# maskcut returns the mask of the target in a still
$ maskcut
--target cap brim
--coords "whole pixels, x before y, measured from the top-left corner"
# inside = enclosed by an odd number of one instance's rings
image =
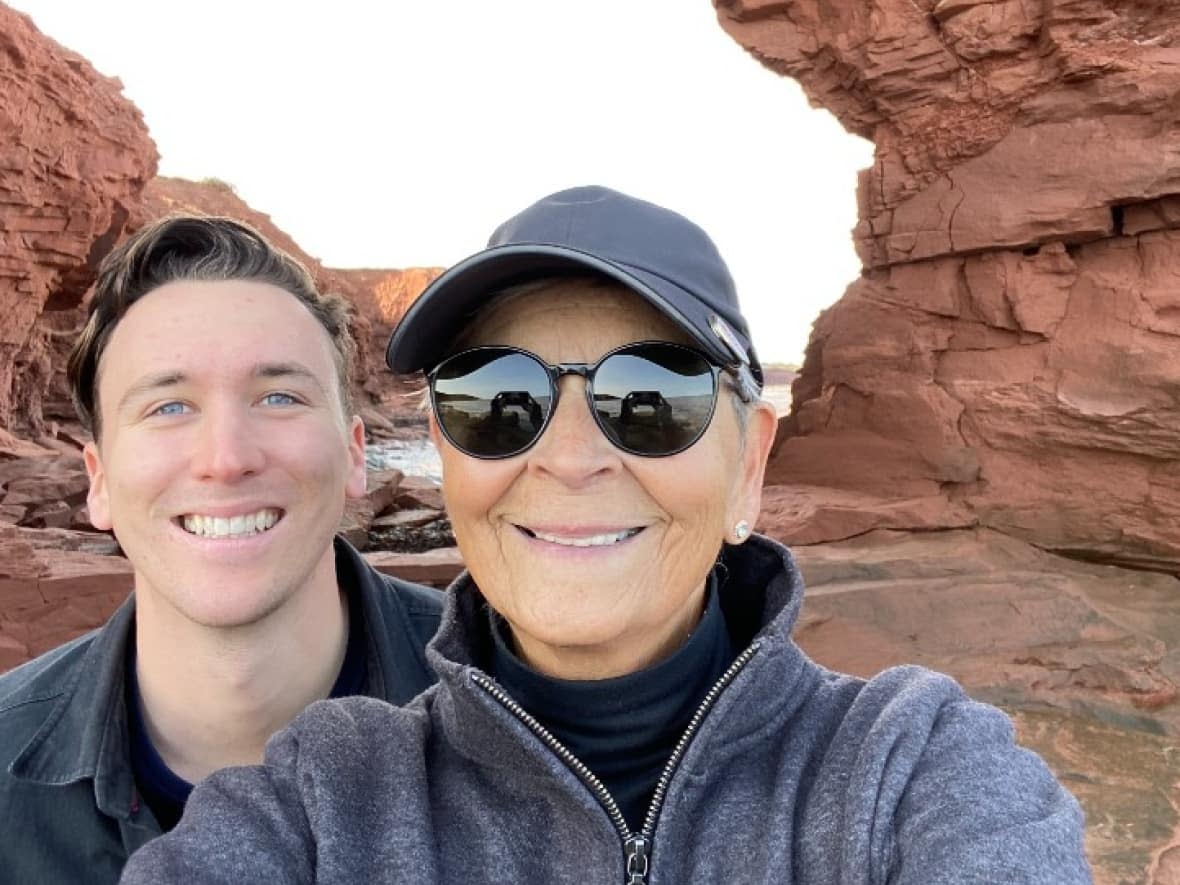
[[[712,311],[695,296],[665,278],[565,246],[546,244],[516,244],[489,248],[464,260],[437,277],[413,303],[392,333],[386,352],[386,363],[393,372],[403,374],[433,368],[445,355],[454,339],[492,295],[509,286],[539,278],[589,270],[606,275],[637,293],[684,331],[711,356],[724,366],[734,359],[720,342],[706,333]]]

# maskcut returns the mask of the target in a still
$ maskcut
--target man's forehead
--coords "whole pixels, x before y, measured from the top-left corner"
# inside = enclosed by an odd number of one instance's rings
[[[127,308],[116,327],[126,324],[170,322],[183,318],[208,315],[224,323],[234,317],[258,314],[283,314],[293,318],[301,315],[314,325],[320,325],[305,304],[294,294],[274,284],[258,280],[174,280],[146,292]]]
[[[127,370],[136,375],[152,372],[179,371],[192,375],[216,362],[215,368],[233,368],[239,375],[249,375],[256,363],[301,363],[316,373],[333,370],[334,349],[327,331],[295,296],[273,285],[252,281],[183,281],[166,284],[138,299],[113,328],[99,362],[99,375],[118,364],[120,376]]]

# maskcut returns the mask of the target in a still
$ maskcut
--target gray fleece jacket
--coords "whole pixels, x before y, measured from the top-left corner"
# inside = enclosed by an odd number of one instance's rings
[[[631,833],[601,784],[478,668],[490,652],[485,602],[466,575],[452,587],[442,627],[427,652],[441,682],[405,709],[362,698],[316,703],[270,743],[264,766],[223,770],[195,789],[180,826],[131,857],[124,883],[236,883],[240,882],[405,883],[796,883],[800,885],[1089,883],[1079,807],[1036,755],[1015,745],[1011,723],[1002,712],[969,699],[950,678],[915,667],[895,667],[868,682],[828,671],[808,659],[788,636],[802,601],[802,581],[787,549],[758,536],[724,553],[720,593],[728,625],[745,650],[711,692],[668,765],[641,833]]]

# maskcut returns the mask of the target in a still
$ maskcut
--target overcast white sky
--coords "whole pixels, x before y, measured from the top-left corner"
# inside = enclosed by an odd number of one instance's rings
[[[256,209],[267,213],[307,251],[334,267],[448,265],[479,249],[496,224],[545,194],[573,185],[601,183],[668,206],[693,218],[713,236],[730,264],[763,361],[799,362],[815,315],[840,295],[860,269],[849,239],[855,219],[855,172],[871,162],[871,145],[843,131],[828,112],[809,108],[797,84],[765,70],[719,27],[710,0],[447,0],[443,2],[266,2],[210,0],[184,5],[142,0],[7,0],[52,38],[89,59],[100,72],[121,78],[127,95],[141,110],[161,155],[160,174],[225,179]]]

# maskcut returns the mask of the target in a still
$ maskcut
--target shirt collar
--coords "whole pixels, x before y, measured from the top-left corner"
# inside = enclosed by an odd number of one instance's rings
[[[134,622],[134,596],[124,602],[104,626],[93,635],[83,659],[74,665],[72,678],[59,689],[59,696],[42,725],[14,759],[9,770],[15,778],[51,786],[59,786],[85,779],[94,779],[97,806],[106,813],[119,817],[129,817],[134,795],[134,785],[130,770],[127,717],[124,691],[125,657]]]

